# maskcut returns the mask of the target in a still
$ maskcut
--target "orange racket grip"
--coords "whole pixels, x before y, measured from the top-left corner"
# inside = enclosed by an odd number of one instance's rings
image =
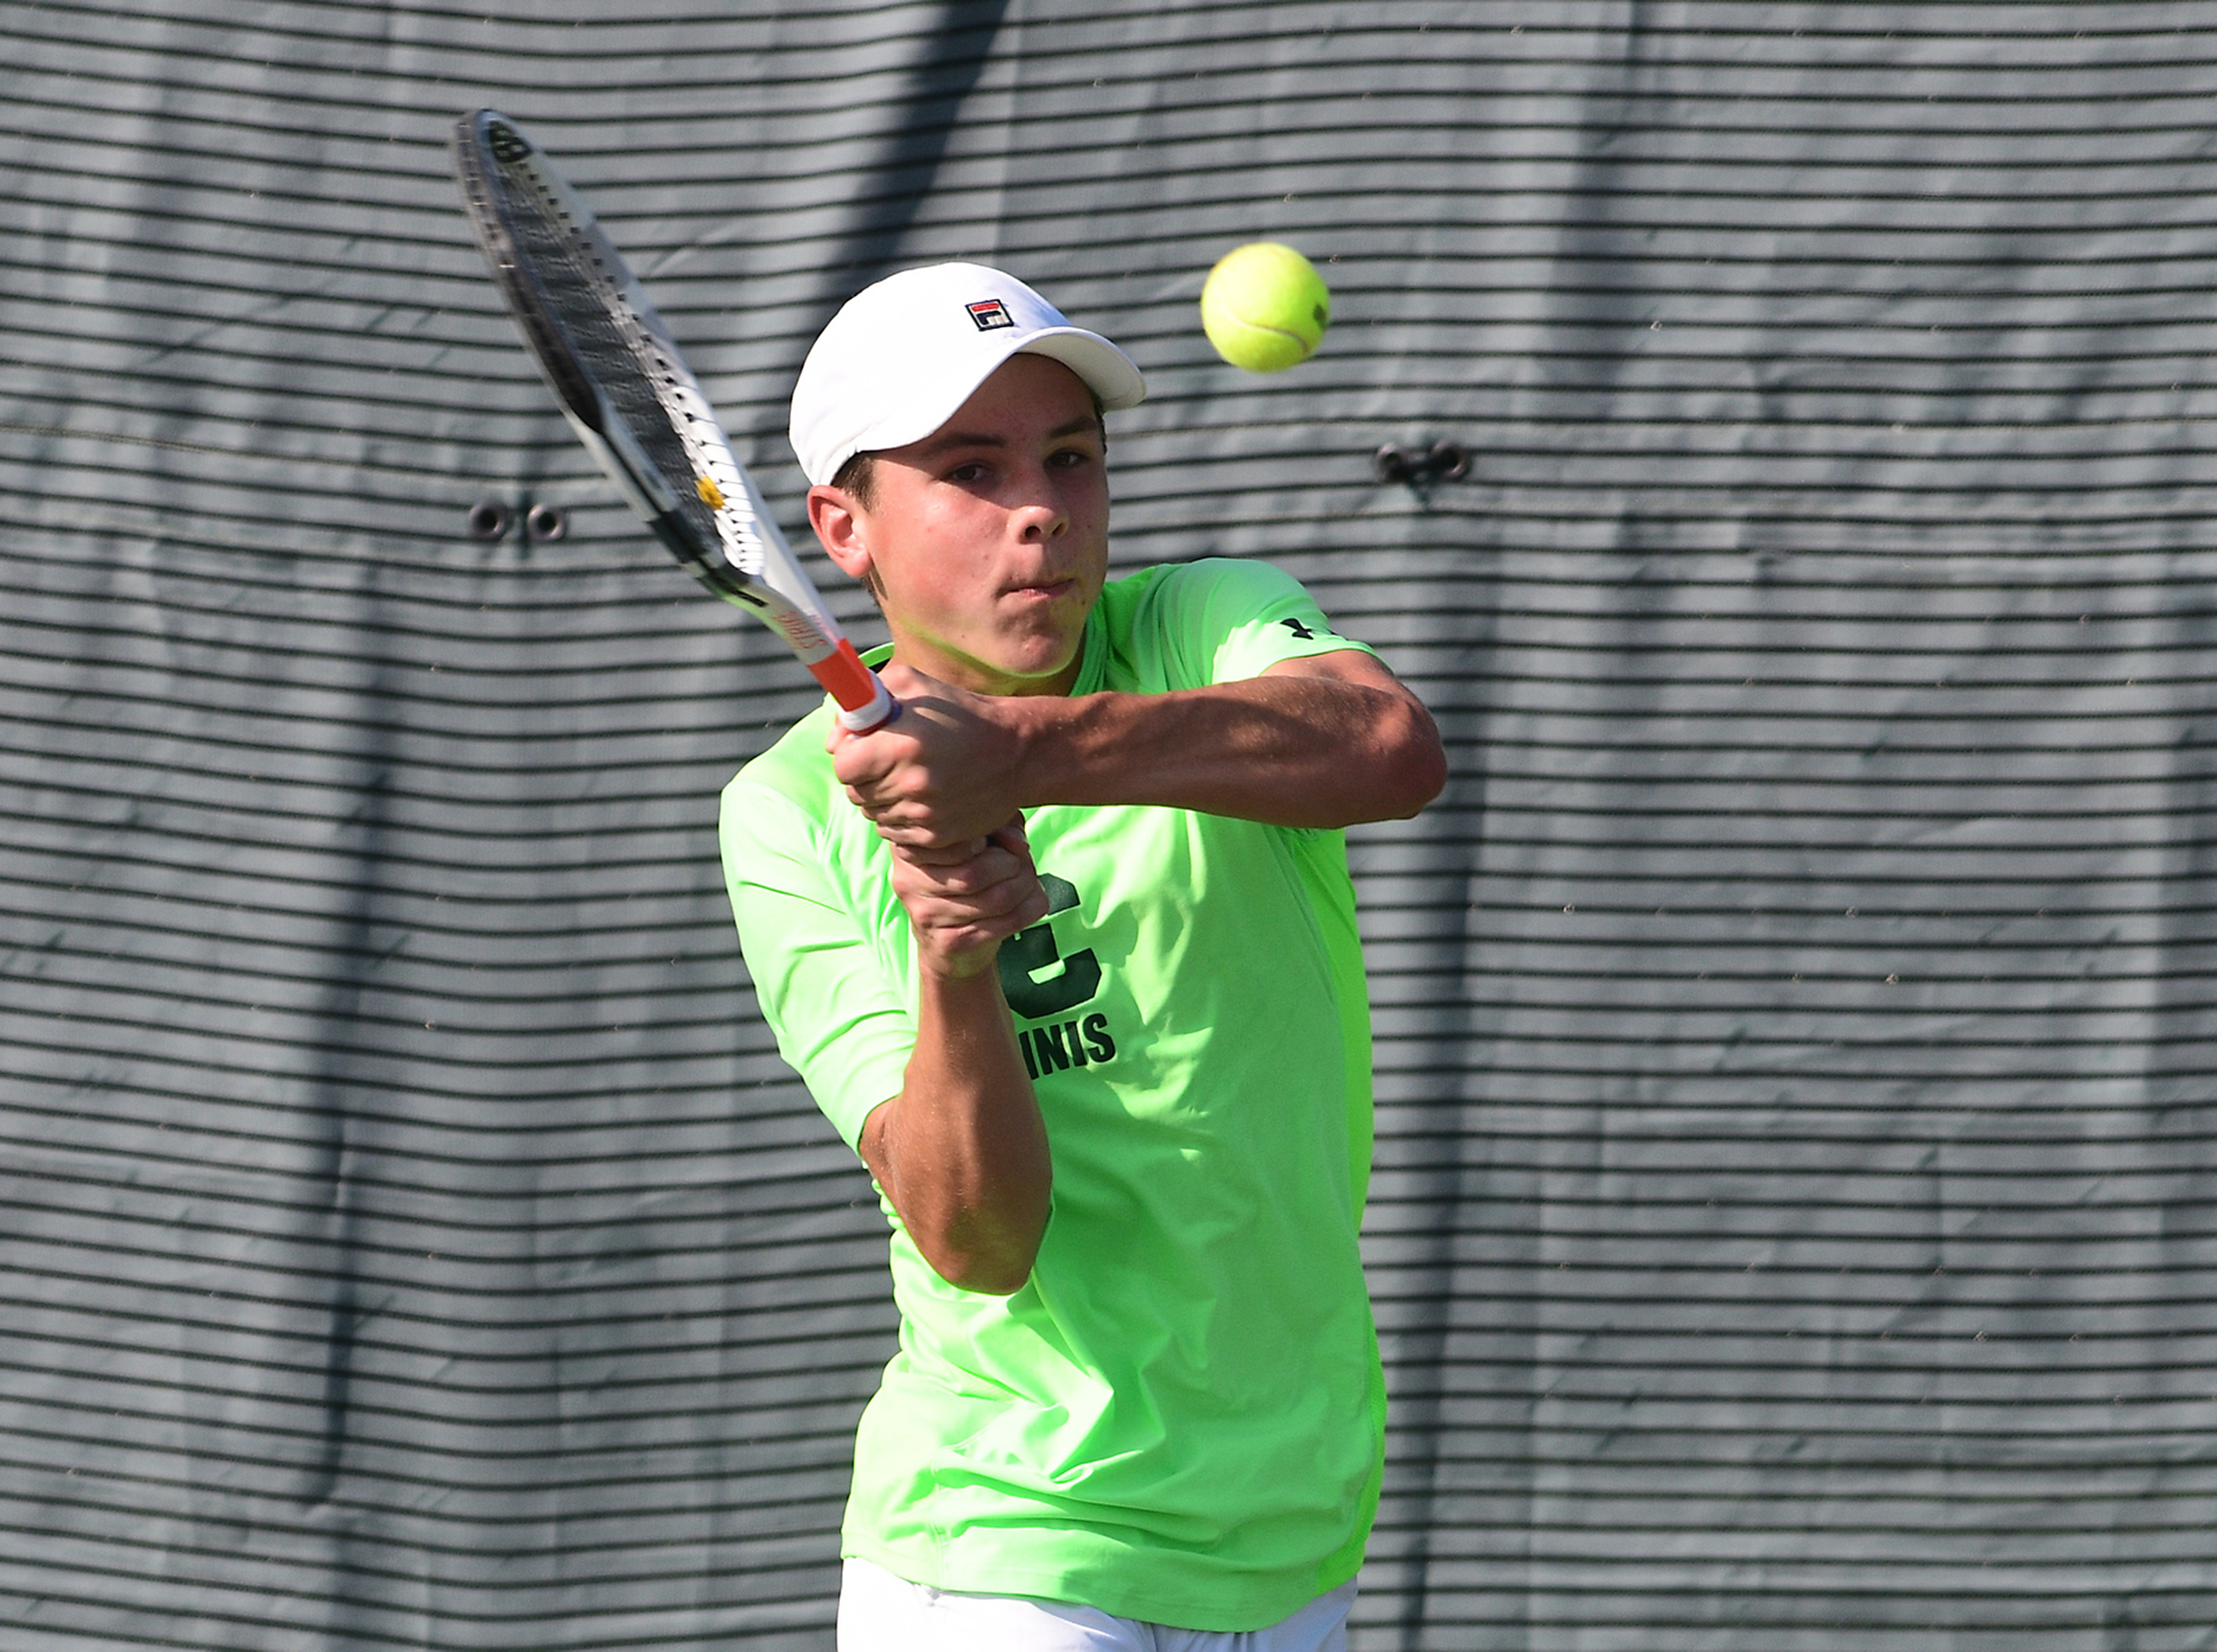
[[[894,720],[902,708],[874,672],[863,663],[849,640],[842,638],[833,653],[806,667],[840,707],[838,721],[851,733],[867,733]]]

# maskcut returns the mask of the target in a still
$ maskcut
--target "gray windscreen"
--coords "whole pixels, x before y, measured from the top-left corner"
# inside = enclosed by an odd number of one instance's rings
[[[1365,1234],[1391,1389],[1388,1469],[1351,1643],[1365,1651],[2187,1652],[2217,1623],[2213,743],[2212,156],[2217,4],[1232,3],[431,6],[56,3],[0,9],[0,1643],[13,1649],[827,1649],[853,1424],[893,1345],[883,1224],[866,1177],[779,1059],[740,965],[716,859],[718,789],[819,696],[768,631],[698,593],[592,468],[515,337],[458,207],[443,144],[464,109],[501,108],[547,149],[625,251],[787,529],[806,532],[784,404],[815,331],[869,279],[941,257],[1000,264],[1132,352],[1152,393],[1109,422],[1119,568],[1223,554],[1281,564],[1435,708],[1454,777],[1424,815],[1351,834],[1377,1035],[1377,1161]],[[1310,362],[1257,378],[1214,359],[1195,309],[1213,262],[1260,238],[1300,246],[1333,288],[1333,327]],[[866,596],[811,553],[811,572],[861,642],[881,634]]]

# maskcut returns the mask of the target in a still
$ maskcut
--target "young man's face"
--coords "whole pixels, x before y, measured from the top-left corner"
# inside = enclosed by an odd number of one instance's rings
[[[895,660],[966,689],[998,695],[1065,693],[1075,680],[1084,623],[1106,581],[1108,504],[1103,432],[1089,389],[1071,370],[1047,357],[1018,354],[1004,362],[936,434],[918,442],[876,455],[868,504],[834,487],[812,489],[810,512],[829,553],[847,573],[873,581],[895,644]]]

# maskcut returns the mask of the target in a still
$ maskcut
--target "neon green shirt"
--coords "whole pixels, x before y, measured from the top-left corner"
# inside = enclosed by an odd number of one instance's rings
[[[886,1201],[901,1345],[861,1424],[843,1550],[934,1587],[1059,1599],[1179,1628],[1246,1631],[1274,1623],[1356,1575],[1379,1494],[1385,1392],[1356,1240],[1371,1150],[1369,1021],[1343,836],[1164,808],[1041,807],[1027,831],[1053,907],[1045,923],[1003,944],[1000,972],[1047,1126],[1053,1166],[1053,1212],[1029,1283],[1006,1299],[959,1290],[932,1272]],[[834,781],[824,747],[829,710],[808,717],[726,788],[721,825],[725,870],[749,968],[781,1050],[850,1146],[870,1111],[899,1092],[915,1031],[913,937],[891,888],[886,848]],[[1110,585],[1088,623],[1075,691],[1163,691],[1252,677],[1278,660],[1347,648],[1299,584],[1263,564],[1219,560],[1150,571]]]

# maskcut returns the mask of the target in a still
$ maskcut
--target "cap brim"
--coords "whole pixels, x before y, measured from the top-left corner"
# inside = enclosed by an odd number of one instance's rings
[[[1072,326],[1043,328],[1016,337],[1003,352],[979,359],[975,377],[946,383],[942,395],[930,406],[907,408],[900,417],[885,417],[842,446],[845,454],[899,449],[928,437],[945,425],[986,380],[1016,354],[1034,354],[1047,356],[1070,368],[1099,397],[1104,409],[1120,409],[1136,405],[1146,397],[1145,380],[1138,368],[1121,350],[1102,336]]]
[[[1128,408],[1143,400],[1146,393],[1144,378],[1134,363],[1120,349],[1101,336],[1081,328],[1047,328],[1029,336],[1015,352],[1044,356],[1058,361],[1078,374],[1108,410]]]

